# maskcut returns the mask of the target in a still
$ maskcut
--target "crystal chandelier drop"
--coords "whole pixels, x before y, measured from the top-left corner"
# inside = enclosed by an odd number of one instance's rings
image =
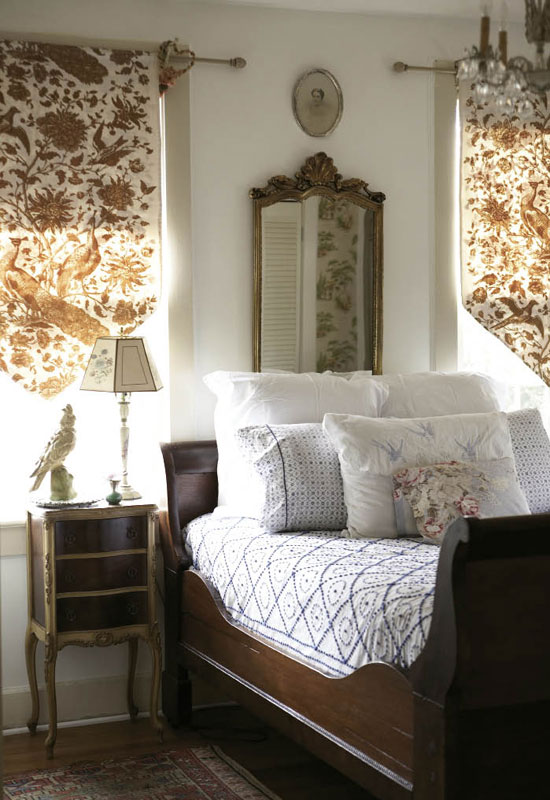
[[[472,82],[474,99],[478,104],[494,103],[497,109],[505,113],[527,116],[533,110],[535,98],[543,94],[550,89],[550,59],[546,60],[544,51],[545,43],[550,42],[550,0],[525,0],[525,33],[527,42],[536,44],[536,55],[534,64],[523,56],[507,58],[506,3],[502,2],[502,12],[498,40],[498,46],[495,51],[489,41],[490,33],[489,3],[483,3],[482,11],[479,48],[474,45],[458,63],[457,79]]]

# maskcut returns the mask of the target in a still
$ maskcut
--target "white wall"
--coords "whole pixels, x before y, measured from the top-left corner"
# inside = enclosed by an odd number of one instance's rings
[[[433,311],[433,77],[423,73],[395,74],[390,67],[397,60],[427,66],[436,59],[455,60],[477,36],[477,23],[460,20],[407,18],[315,13],[159,0],[3,0],[1,24],[5,35],[19,34],[57,40],[153,44],[177,36],[200,56],[223,57],[244,56],[249,64],[243,71],[203,63],[193,67],[189,83],[190,130],[172,128],[168,135],[172,157],[180,155],[180,183],[168,195],[169,213],[173,233],[170,315],[172,400],[171,415],[172,437],[211,437],[213,401],[200,381],[203,374],[214,369],[251,369],[252,358],[252,209],[247,190],[277,173],[293,174],[310,154],[325,149],[345,177],[363,177],[373,190],[385,191],[384,370],[409,371],[428,369],[431,364],[430,342]],[[291,108],[292,87],[301,73],[315,66],[331,70],[341,84],[345,109],[338,129],[328,138],[309,138],[295,123]],[[4,687],[24,686],[23,645],[25,594],[23,557],[12,557],[2,563]],[[122,653],[62,653],[59,676],[66,681],[124,672]],[[187,90],[184,85],[168,96],[169,113],[184,127]],[[519,25],[509,50],[517,51]]]

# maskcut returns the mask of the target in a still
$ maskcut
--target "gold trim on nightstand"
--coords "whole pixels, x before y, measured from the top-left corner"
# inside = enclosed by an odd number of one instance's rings
[[[138,712],[133,700],[133,688],[137,659],[137,643],[140,638],[151,648],[153,666],[150,713],[152,726],[162,739],[162,724],[158,717],[158,699],[160,684],[161,645],[156,613],[155,578],[156,566],[155,543],[158,514],[156,506],[150,504],[58,510],[32,509],[27,516],[28,621],[25,642],[25,652],[32,704],[28,727],[31,733],[35,733],[39,715],[39,700],[35,661],[37,640],[45,642],[44,666],[49,716],[49,728],[45,743],[48,758],[52,757],[57,734],[57,713],[55,671],[58,652],[69,645],[84,647],[104,647],[129,642],[129,661],[127,691],[128,712],[132,720]],[[103,571],[85,564],[103,558],[106,569],[110,568],[109,587],[83,591],[57,592],[55,564],[64,561],[64,575],[72,571],[66,561],[79,561],[78,573],[86,580],[86,570],[93,569],[94,580],[86,584],[101,587]],[[147,530],[147,547],[96,551],[103,545],[117,540],[110,537],[114,526],[103,522],[128,517],[142,517],[141,530]],[[144,554],[146,559],[145,585],[116,585],[119,580],[115,560],[110,566],[106,560],[123,556],[126,560],[125,575],[132,568],[137,578],[144,566]],[[70,534],[64,533],[59,545],[69,537],[77,541],[77,553],[56,553],[56,523],[64,523],[63,532],[70,528],[71,520],[79,523]],[[135,593],[146,596],[148,601],[125,601],[116,598]],[[82,619],[83,627],[88,623],[89,629],[67,631],[67,627],[76,627],[76,619]],[[140,623],[120,625],[117,621],[128,621],[128,614],[135,616]],[[65,630],[58,631],[57,613],[60,600],[60,624]],[[66,602],[71,599],[79,599],[73,607]],[[94,623],[100,623],[102,628],[94,629]],[[44,624],[41,619],[43,602]],[[92,542],[96,545],[87,552]],[[89,521],[91,525],[81,525]]]

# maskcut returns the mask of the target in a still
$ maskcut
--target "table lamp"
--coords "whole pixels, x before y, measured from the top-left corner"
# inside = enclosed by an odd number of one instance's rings
[[[128,483],[128,458],[129,428],[127,423],[129,412],[129,405],[132,392],[157,391],[163,387],[146,341],[143,337],[115,336],[97,337],[83,379],[81,390],[117,393],[121,419],[121,437],[122,479],[119,490],[124,500],[138,499],[142,495]]]

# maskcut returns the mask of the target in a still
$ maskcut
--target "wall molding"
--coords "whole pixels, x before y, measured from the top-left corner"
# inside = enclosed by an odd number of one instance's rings
[[[126,676],[100,677],[76,681],[56,682],[56,691],[59,722],[69,722],[123,715],[127,715],[126,696]],[[25,728],[31,707],[31,699],[29,686],[5,688],[2,693],[2,726],[4,731],[16,728]],[[149,712],[151,674],[136,675],[134,689],[134,701],[141,712]],[[42,684],[39,689],[40,712],[39,725],[48,724],[46,689]]]
[[[25,522],[14,522],[12,523],[0,523],[0,557],[17,556],[26,555],[26,526]]]

